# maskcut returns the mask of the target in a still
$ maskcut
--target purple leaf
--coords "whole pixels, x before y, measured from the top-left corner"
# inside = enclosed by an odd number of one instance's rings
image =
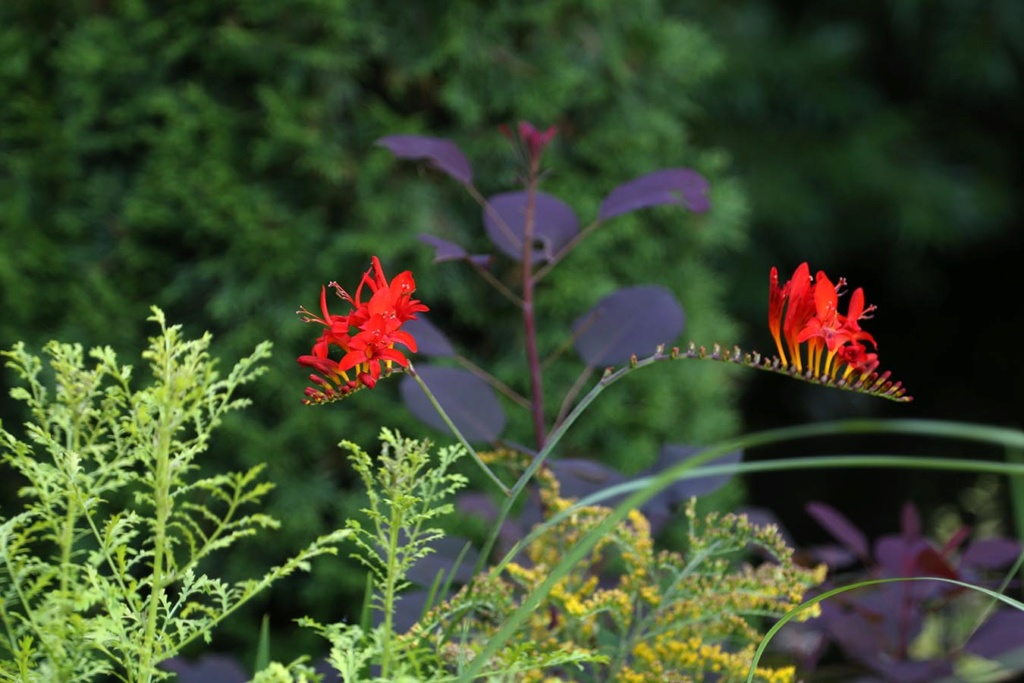
[[[435,249],[434,263],[438,263],[456,260],[463,260],[472,262],[481,267],[487,267],[492,257],[486,254],[471,255],[463,248],[458,244],[427,234],[421,234],[417,237],[420,241],[431,246]]]
[[[177,679],[183,683],[243,683],[250,678],[238,662],[227,655],[208,654],[203,656],[194,664],[181,657],[176,657],[166,660],[161,666],[171,672],[177,674]]]
[[[916,568],[916,556],[928,546],[928,542],[923,539],[909,543],[902,536],[887,534],[876,539],[874,546],[874,556],[884,576],[893,577],[904,577],[917,575]]]
[[[1021,547],[1019,543],[1013,540],[1004,538],[989,538],[976,540],[970,543],[964,551],[960,559],[961,565],[976,567],[984,569],[1000,569],[1006,567],[1017,559],[1021,552]]]
[[[408,159],[429,159],[435,167],[462,183],[469,185],[472,181],[472,168],[467,158],[453,142],[445,139],[412,135],[393,135],[378,139],[375,143],[388,149],[397,157]]]
[[[811,516],[835,538],[857,556],[863,560],[870,557],[867,540],[864,534],[858,529],[844,516],[832,507],[822,503],[813,502],[806,505],[807,512]]]
[[[498,510],[490,496],[485,493],[471,491],[458,494],[455,503],[455,507],[463,516],[476,518],[488,521],[493,521],[497,516]]]
[[[901,536],[891,534],[877,538],[874,548],[875,557],[881,570],[881,577],[932,577],[955,578],[959,575],[927,540],[922,538],[910,543]],[[922,601],[958,590],[954,585],[937,582],[918,582],[902,585],[899,590],[905,595],[916,601]]]
[[[420,313],[417,317],[404,323],[402,329],[412,335],[417,343],[417,352],[426,356],[447,357],[452,357],[456,355],[454,348],[442,331],[430,322]]]
[[[471,547],[465,548],[470,542],[462,538],[446,536],[431,542],[430,546],[433,552],[419,558],[406,572],[409,580],[422,586],[430,586],[439,574],[443,572],[446,578],[451,575],[453,582],[468,583],[474,576],[474,566],[480,554]],[[402,544],[407,543],[407,537],[403,537],[399,539]]]
[[[737,450],[719,456],[693,469],[686,472],[686,478],[677,481],[665,491],[671,492],[673,504],[687,500],[691,497],[703,496],[716,491],[732,479],[733,474],[720,474],[709,476],[699,476],[700,470],[705,467],[736,464],[742,461],[742,451]],[[700,447],[672,444],[664,444],[660,450],[658,460],[650,473],[655,474],[667,468],[690,459],[704,449]]]
[[[1024,613],[1014,609],[1007,609],[1003,608],[995,612],[974,634],[967,643],[965,649],[974,655],[988,659],[994,659],[1009,652],[1017,650],[1024,650]]]
[[[532,263],[551,260],[579,231],[578,218],[569,206],[557,198],[542,192],[537,192],[535,198],[535,219],[533,231]],[[516,191],[496,195],[488,199],[489,207],[484,208],[483,219],[488,236],[498,249],[510,257],[518,260],[522,259],[527,201],[527,192]]]
[[[463,259],[468,256],[468,252],[458,244],[427,234],[420,234],[418,237],[419,240],[435,248],[434,264],[446,261]]]
[[[856,609],[852,609],[847,605],[838,601],[826,600],[821,605],[821,624],[830,637],[834,641],[850,656],[857,659],[869,659],[884,649],[884,638],[880,628],[886,621],[883,615],[870,610],[858,604]]]
[[[815,561],[826,564],[831,569],[839,569],[851,565],[857,559],[847,548],[833,544],[825,544],[810,548],[808,552]]]
[[[455,368],[428,366],[416,366],[416,371],[427,385],[449,417],[466,439],[471,442],[494,442],[505,427],[506,417],[492,388],[483,380],[467,371]],[[405,375],[400,384],[400,392],[407,407],[413,415],[429,426],[446,433],[451,431],[413,378]]]
[[[673,168],[660,170],[640,177],[616,187],[602,202],[598,217],[603,220],[639,209],[664,204],[679,204],[685,206],[694,212],[705,212],[711,207],[708,199],[709,185],[705,178],[693,170],[684,168]]]
[[[884,676],[886,681],[897,681],[901,683],[933,683],[952,673],[953,669],[952,663],[947,659],[934,659],[917,661],[899,660],[893,660],[886,658],[881,652],[864,663]]]
[[[659,286],[638,286],[622,289],[604,298],[593,308],[574,322],[572,328],[575,338],[574,347],[587,364],[592,367],[618,364],[628,361],[633,354],[653,353],[658,345],[672,343],[683,329],[685,317],[682,308],[669,290]]]
[[[591,460],[570,458],[549,461],[548,465],[560,484],[560,495],[564,498],[580,499],[596,492],[623,482],[626,478],[616,470],[598,462]],[[613,506],[625,496],[604,500],[600,505]]]

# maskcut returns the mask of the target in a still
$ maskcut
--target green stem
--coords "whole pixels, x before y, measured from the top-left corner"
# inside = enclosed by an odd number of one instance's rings
[[[153,670],[155,666],[154,655],[159,606],[163,596],[165,585],[165,549],[167,542],[166,530],[169,511],[168,507],[169,493],[169,467],[167,450],[161,438],[158,448],[156,461],[154,498],[155,504],[154,545],[151,580],[151,586],[139,673],[141,680],[151,680]]]
[[[496,542],[500,531],[518,497],[532,479],[537,470],[542,466],[568,430],[592,402],[609,386],[620,379],[633,369],[655,362],[655,355],[650,358],[640,361],[633,367],[627,366],[616,371],[606,373],[572,410],[561,423],[557,425],[549,436],[546,444],[534,458],[514,485],[501,506],[491,532],[485,541],[481,550],[476,568],[477,573],[482,571]]]
[[[0,554],[6,568],[7,573],[11,578],[11,584],[17,594],[23,611],[16,618],[27,620],[39,641],[41,649],[47,653],[47,657],[52,661],[60,661],[58,652],[54,650],[52,639],[47,636],[50,631],[37,621],[36,614],[29,596],[24,590],[19,570],[11,563],[12,557],[7,551],[7,547],[2,547]],[[0,612],[3,616],[5,631],[10,641],[10,652],[18,651],[19,644],[14,637],[17,632],[13,621],[0,603]],[[23,663],[19,657],[19,666],[23,668]],[[30,680],[27,675],[20,680]]]
[[[484,462],[455,425],[426,384],[415,370],[411,361],[406,370],[419,385],[431,403],[442,419],[477,464],[506,497],[511,493],[508,488]]]
[[[61,555],[60,582],[60,609],[63,615],[59,620],[67,624],[75,613],[73,605],[75,599],[72,594],[73,588],[79,582],[75,575],[77,568],[72,561],[78,505],[72,497],[66,497],[65,502],[66,507],[62,532],[60,537]],[[75,416],[64,444],[65,452],[62,457],[61,468],[69,483],[68,489],[73,489],[77,486],[76,477],[78,470],[77,465],[72,467],[69,462],[69,454],[79,454],[80,448],[79,412]],[[63,668],[69,664],[62,656],[56,663],[62,678],[69,678],[76,672]],[[73,410],[77,406],[71,406]]]
[[[1012,511],[1017,538],[1024,546],[1024,475],[1010,477],[1009,484]],[[1006,447],[1006,458],[1009,463],[1024,466],[1024,447]],[[1024,583],[1024,566],[1020,570],[1020,579]]]
[[[391,516],[388,541],[387,564],[384,591],[384,624],[382,650],[381,675],[383,679],[387,680],[390,672],[394,606],[398,576],[397,560],[400,531],[402,527],[402,515],[393,501],[390,506],[391,510]]]
[[[467,256],[463,260],[471,265],[477,274],[509,301],[518,307],[523,305],[522,299],[506,286],[485,268],[477,263]]]
[[[170,460],[170,448],[176,428],[171,417],[167,413],[174,402],[169,395],[158,403],[161,407],[156,429],[153,456],[153,488],[154,506],[153,555],[150,592],[140,661],[137,681],[151,681],[157,664],[155,653],[159,611],[167,583],[166,578],[167,524],[172,508],[171,490],[173,479]],[[162,376],[166,378],[163,389],[168,394],[173,390],[168,384],[173,375],[168,360],[164,360],[165,366]],[[170,357],[171,349],[165,347],[163,351],[165,359]]]

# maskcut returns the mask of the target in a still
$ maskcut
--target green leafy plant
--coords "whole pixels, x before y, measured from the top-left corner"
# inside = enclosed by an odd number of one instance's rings
[[[524,676],[524,680],[622,681],[632,683],[670,676],[670,680],[701,680],[714,671],[726,681],[746,675],[761,635],[758,625],[765,618],[781,616],[801,602],[806,591],[824,580],[824,566],[812,569],[796,565],[777,528],[757,526],[741,515],[710,513],[699,518],[693,498],[684,510],[689,529],[686,553],[655,550],[649,519],[636,509],[601,536],[582,561],[573,565],[532,609],[532,614],[494,659],[513,669],[524,646],[549,655],[573,654],[588,666],[568,670],[563,666]],[[541,502],[549,516],[518,559],[480,575],[450,600],[432,610],[410,631],[450,657],[452,669],[473,658],[511,614],[522,606],[522,597],[534,593],[572,547],[612,513],[610,507],[583,504],[560,496],[559,483],[550,470],[542,469],[537,475]],[[793,667],[758,667],[755,681],[792,681]],[[767,560],[754,565],[737,560],[752,547],[764,551]]]
[[[458,681],[512,614],[524,608],[524,598],[541,596],[520,628],[491,655],[477,675],[493,681],[616,681],[631,683],[668,675],[670,680],[699,680],[715,671],[726,680],[739,680],[750,668],[764,618],[779,617],[800,604],[806,591],[824,580],[824,568],[798,567],[776,528],[755,526],[745,516],[708,514],[699,519],[694,500],[685,509],[690,531],[687,553],[655,552],[649,521],[636,509],[600,536],[600,541],[546,592],[539,585],[560,564],[563,554],[607,521],[612,509],[561,498],[557,479],[548,468],[538,471],[539,495],[550,515],[522,545],[522,557],[481,573],[449,599],[434,605],[405,633],[394,633],[392,618],[401,588],[408,587],[407,574],[444,534],[439,528],[425,526],[452,509],[450,499],[466,482],[449,468],[466,452],[460,447],[441,448],[435,462],[429,456],[430,443],[406,439],[386,429],[381,432],[382,451],[376,462],[354,444],[348,444],[350,460],[367,487],[369,527],[350,521],[358,549],[356,557],[368,566],[375,582],[370,604],[383,618],[376,628],[344,623],[324,625],[307,618],[299,621],[331,642],[327,661],[346,683],[361,681]],[[303,681],[310,671],[297,661],[288,667],[273,663],[257,675],[256,681]],[[757,682],[774,683],[794,680],[793,666],[761,666],[755,670]],[[525,466],[516,453],[483,454],[485,462]],[[736,560],[752,546],[767,554],[756,566]],[[816,616],[811,609],[802,618]]]
[[[143,353],[154,380],[144,388],[132,388],[133,368],[120,364],[111,348],[94,348],[86,356],[81,345],[52,342],[43,348],[53,380],[46,378],[43,359],[19,344],[2,354],[20,381],[11,396],[24,403],[31,417],[20,436],[0,425],[3,466],[21,480],[22,511],[0,517],[0,653],[0,674],[6,681],[89,681],[108,674],[128,683],[156,680],[170,676],[157,666],[197,639],[209,640],[213,627],[275,580],[308,567],[311,559],[329,552],[348,532],[327,534],[259,578],[230,584],[203,572],[206,561],[244,538],[278,527],[276,519],[248,509],[262,501],[274,484],[259,481],[262,465],[243,472],[198,476],[199,460],[224,415],[249,404],[238,390],[261,375],[271,344],[263,343],[222,377],[209,353],[210,334],[194,340],[184,339],[179,326],[167,326],[163,313],[154,307],[151,319],[160,328]]]
[[[382,449],[376,461],[354,443],[342,443],[350,452],[350,461],[365,485],[369,503],[364,510],[371,526],[365,529],[357,520],[348,520],[347,525],[359,550],[354,556],[369,569],[374,588],[371,605],[383,615],[382,625],[371,634],[372,641],[380,651],[381,676],[388,677],[400,659],[394,651],[393,620],[400,591],[408,587],[407,575],[413,566],[432,551],[430,544],[444,536],[440,529],[431,525],[438,517],[452,513],[450,497],[467,483],[466,477],[452,471],[452,467],[465,452],[460,446],[439,449],[436,462],[430,460],[430,443],[407,439],[384,428],[380,437]],[[333,651],[330,661],[349,678],[357,673],[350,653],[341,658]],[[341,629],[324,631],[335,643],[348,635]],[[335,645],[335,650],[351,653],[353,647],[341,648]]]

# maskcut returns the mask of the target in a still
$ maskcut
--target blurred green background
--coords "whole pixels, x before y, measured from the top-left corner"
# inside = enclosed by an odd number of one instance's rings
[[[1022,255],[1022,148],[1024,144],[1024,4],[1016,0],[880,0],[860,3],[554,0],[546,3],[305,0],[4,0],[0,13],[0,347],[22,339],[37,348],[50,338],[111,345],[138,366],[148,307],[156,303],[193,335],[212,330],[217,351],[230,363],[265,338],[276,343],[272,372],[251,391],[256,405],[228,424],[209,455],[209,467],[223,470],[266,461],[277,488],[270,511],[286,524],[276,536],[227,559],[226,573],[253,575],[359,508],[353,477],[335,444],[344,437],[371,447],[379,424],[430,436],[402,409],[394,381],[338,405],[308,409],[299,404],[306,374],[294,362],[317,334],[293,315],[299,305],[316,306],[321,283],[354,284],[374,253],[391,274],[411,267],[432,317],[474,361],[524,389],[516,313],[460,264],[431,265],[432,251],[414,237],[425,232],[488,251],[477,205],[455,183],[414,163],[396,161],[372,142],[385,134],[413,133],[452,138],[471,157],[484,195],[511,189],[515,170],[497,126],[521,119],[559,126],[544,189],[570,202],[586,224],[610,189],[640,174],[668,166],[695,167],[711,181],[713,210],[701,217],[664,207],[620,218],[600,229],[546,279],[540,294],[541,348],[556,349],[573,319],[619,286],[657,282],[675,291],[689,316],[682,340],[773,350],[765,325],[768,268],[776,264],[786,275],[803,260],[866,289],[882,364],[916,396],[909,407],[698,362],[635,375],[604,396],[572,434],[562,455],[595,458],[632,472],[652,463],[662,442],[705,443],[736,431],[846,416],[948,418],[1021,426],[1021,339],[1024,317],[1016,280]],[[972,482],[951,478],[869,473],[750,478],[750,502],[774,508],[800,538],[812,538],[801,508],[807,500],[826,499],[873,533],[895,529],[899,506],[907,496],[935,508]],[[306,613],[324,622],[355,611],[362,579],[354,564],[321,562],[315,581],[299,577],[232,622],[214,646],[223,649],[252,647],[260,613],[273,613],[281,659],[309,647],[287,620]],[[546,375],[551,407],[582,367],[569,356]],[[808,452],[892,447],[912,452],[920,443],[876,442],[801,445]],[[0,482],[0,506],[8,510],[16,482]],[[527,441],[527,421],[517,416],[508,436]],[[17,422],[16,406],[0,401],[5,425]],[[510,279],[515,270],[502,263],[495,274]]]

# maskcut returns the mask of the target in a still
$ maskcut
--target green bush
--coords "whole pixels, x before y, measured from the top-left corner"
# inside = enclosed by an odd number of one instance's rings
[[[355,479],[336,445],[338,435],[367,444],[382,421],[416,436],[424,429],[399,409],[393,382],[344,409],[300,408],[303,377],[293,358],[307,351],[309,330],[293,316],[299,305],[314,305],[321,284],[364,271],[370,254],[378,254],[390,269],[416,268],[420,295],[434,310],[433,320],[456,338],[472,339],[482,365],[494,340],[516,338],[515,318],[495,298],[480,300],[480,282],[456,267],[429,268],[430,252],[413,238],[421,231],[484,246],[478,207],[446,183],[373,147],[374,140],[389,133],[416,132],[455,138],[485,176],[501,180],[484,192],[504,190],[512,176],[496,126],[522,118],[559,124],[561,133],[549,159],[555,170],[544,189],[565,198],[586,221],[613,186],[664,166],[692,166],[711,180],[713,212],[697,219],[666,208],[622,218],[600,230],[547,280],[541,345],[553,350],[573,318],[617,287],[655,281],[675,291],[689,316],[684,338],[730,343],[738,331],[723,306],[725,283],[717,266],[744,246],[745,204],[738,184],[726,176],[726,156],[693,146],[688,123],[697,109],[689,94],[721,65],[721,56],[701,29],[652,0],[626,4],[579,0],[492,7],[466,0],[445,3],[345,2],[339,0],[108,2],[4,2],[0,9],[0,197],[0,341],[66,339],[123,350],[140,347],[145,332],[134,323],[154,303],[191,332],[211,330],[225,355],[238,355],[261,339],[272,338],[278,350],[265,381],[250,390],[256,408],[226,420],[223,447],[210,452],[208,463],[235,470],[263,463],[279,485],[269,511],[283,520],[284,536],[317,535],[360,506],[358,498],[343,494]],[[576,433],[570,452],[634,469],[651,463],[662,441],[706,442],[736,429],[735,382],[720,370],[696,365],[625,383],[614,402],[599,403]],[[300,613],[330,621],[351,608],[361,591],[362,573],[345,564],[309,586],[276,592],[272,607],[278,627]],[[229,576],[284,550],[269,542],[231,557]],[[499,365],[487,367],[514,384],[520,366]],[[550,383],[576,376],[570,362]],[[252,626],[239,623],[247,641]]]

